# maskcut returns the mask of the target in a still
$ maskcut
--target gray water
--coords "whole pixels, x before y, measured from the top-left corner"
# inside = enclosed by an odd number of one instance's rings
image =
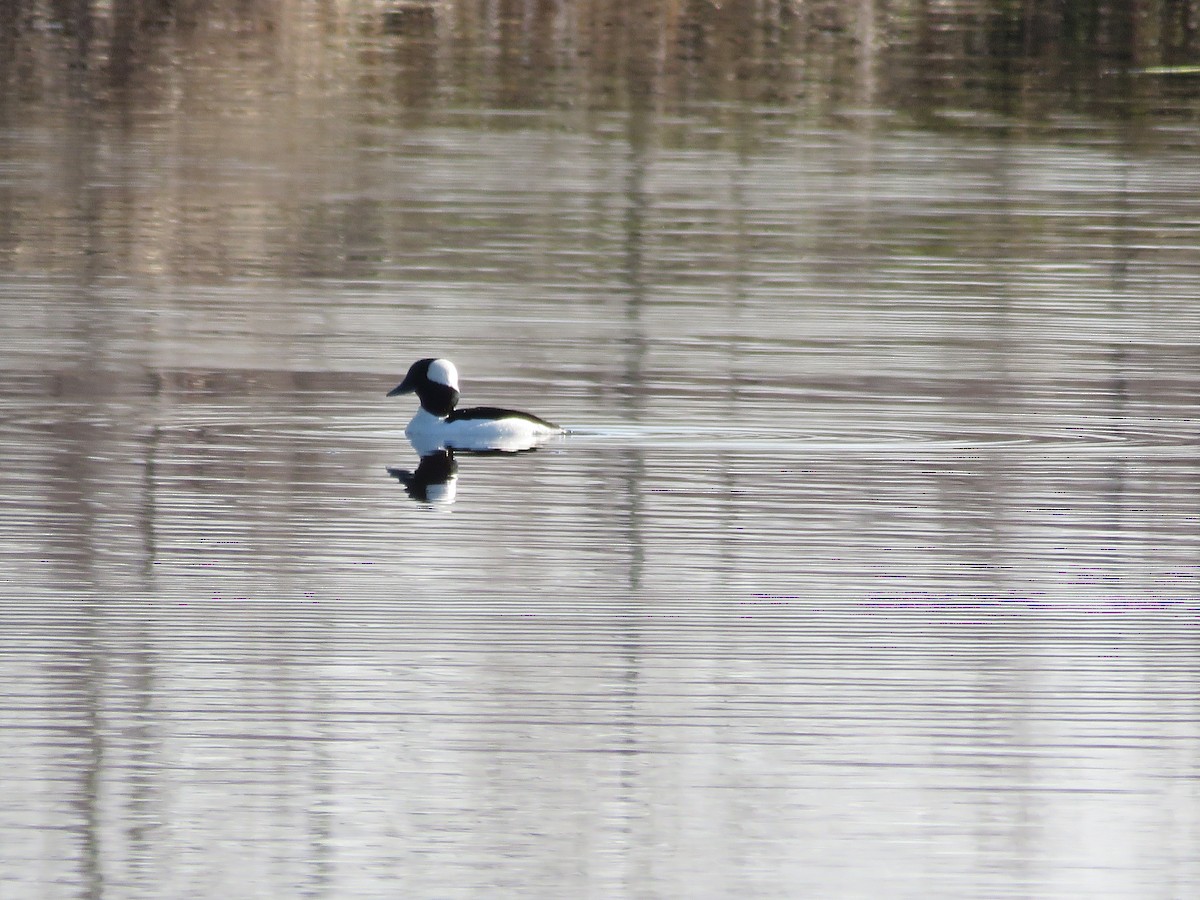
[[[631,105],[598,101],[620,78],[579,85],[544,60],[483,62],[486,76],[417,90],[457,45],[438,30],[392,57],[376,38],[311,22],[184,33],[118,91],[56,69],[4,101],[0,149],[0,895],[7,897],[1183,897],[1200,895],[1200,188],[1198,101],[1173,81],[1154,102],[1124,81],[1120,116],[1074,108],[1046,85],[1019,111],[971,108],[955,93],[903,103],[876,86],[885,69],[838,68],[838,50],[810,49],[810,89],[793,99],[725,98],[686,66]],[[531,454],[460,457],[453,503],[414,502],[386,469],[418,464],[403,434],[413,398],[384,398],[414,359],[435,354],[459,364],[464,402],[529,408],[572,431]],[[522,74],[542,67],[553,84],[531,100]],[[66,54],[47,27],[28,46]]]

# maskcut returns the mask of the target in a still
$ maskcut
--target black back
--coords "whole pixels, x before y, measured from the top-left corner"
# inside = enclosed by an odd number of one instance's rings
[[[558,429],[558,426],[532,414],[520,411],[495,407],[485,406],[456,410],[452,411],[447,418],[447,422],[487,419],[515,418],[531,422],[552,429]]]

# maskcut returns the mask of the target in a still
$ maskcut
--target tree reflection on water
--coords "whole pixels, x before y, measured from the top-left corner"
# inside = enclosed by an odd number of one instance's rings
[[[1200,43],[1200,14],[1192,0],[1151,0],[1147,2],[1006,2],[914,0],[907,2],[713,2],[709,0],[581,0],[577,2],[385,2],[381,0],[312,4],[271,0],[55,2],[15,0],[0,7],[0,76],[12,95],[28,100],[56,89],[62,80],[85,78],[93,94],[143,105],[170,102],[170,70],[212,64],[211,55],[227,57],[225,65],[259,72],[266,88],[281,81],[345,95],[369,95],[408,111],[437,106],[620,108],[643,104],[671,112],[718,100],[827,109],[847,103],[917,107],[935,102],[1008,107],[1020,92],[1050,93],[1062,101],[1099,103],[1114,90],[1112,72],[1194,62]],[[1137,86],[1144,93],[1173,89],[1169,83]]]

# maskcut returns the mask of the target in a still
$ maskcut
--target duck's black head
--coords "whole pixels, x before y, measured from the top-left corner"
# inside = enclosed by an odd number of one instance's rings
[[[425,358],[413,363],[402,382],[388,393],[388,397],[415,392],[423,409],[441,418],[450,414],[459,400],[457,369],[449,360],[434,358]]]

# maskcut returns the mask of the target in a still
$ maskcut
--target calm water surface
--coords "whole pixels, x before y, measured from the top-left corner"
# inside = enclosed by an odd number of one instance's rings
[[[344,35],[299,46],[312,79],[186,43],[158,62],[159,91],[126,106],[51,85],[7,103],[0,138],[0,592],[0,896],[17,898],[615,896],[660,897],[1180,897],[1200,895],[1200,202],[1195,99],[1122,118],[1039,104],[1035,115],[874,102],[859,69],[820,77],[846,93],[815,114],[802,100],[528,107],[442,88],[410,118],[366,76],[411,70],[413,58],[370,58],[379,45]],[[414,358],[438,354],[458,362],[465,402],[528,408],[573,430],[533,454],[459,457],[454,503],[415,503],[386,469],[418,464],[403,434],[413,398],[384,398]],[[352,50],[357,83],[330,84],[342,52]]]

